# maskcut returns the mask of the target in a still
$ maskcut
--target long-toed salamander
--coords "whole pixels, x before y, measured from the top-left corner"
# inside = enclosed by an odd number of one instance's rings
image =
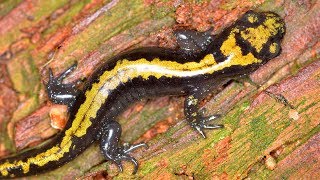
[[[219,116],[204,117],[199,111],[199,101],[209,93],[219,84],[234,78],[250,73],[269,60],[279,55],[281,48],[280,44],[285,32],[285,23],[277,14],[270,12],[260,13],[249,11],[232,25],[214,37],[207,33],[201,33],[188,30],[176,31],[177,40],[183,48],[176,50],[153,47],[136,49],[119,55],[113,58],[96,70],[82,91],[78,90],[75,84],[63,84],[62,80],[77,67],[73,66],[56,78],[49,68],[49,80],[47,87],[49,98],[56,103],[68,105],[70,110],[70,119],[67,124],[65,130],[58,134],[52,142],[40,148],[27,151],[19,155],[5,159],[0,161],[0,174],[2,178],[26,176],[57,168],[73,159],[82,152],[91,144],[96,141],[100,142],[101,150],[106,159],[114,162],[122,172],[121,160],[130,161],[135,165],[134,174],[137,170],[138,162],[128,153],[134,150],[147,145],[143,143],[132,145],[120,146],[119,141],[121,133],[121,126],[116,120],[117,116],[132,103],[143,98],[156,97],[163,95],[187,95],[184,108],[185,116],[191,127],[205,137],[204,129],[216,129],[224,126],[207,123]]]

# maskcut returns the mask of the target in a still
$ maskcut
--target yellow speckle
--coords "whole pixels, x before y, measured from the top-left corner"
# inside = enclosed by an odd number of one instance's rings
[[[248,20],[250,23],[254,23],[258,21],[258,19],[256,15],[252,14],[250,16],[249,14]]]
[[[8,176],[8,172],[7,169],[3,168],[1,168],[1,174],[4,176]],[[5,164],[2,165],[5,166],[6,162]]]
[[[197,105],[198,101],[198,99],[197,99],[192,95],[188,97],[188,105]]]
[[[269,51],[272,53],[276,53],[276,52],[278,45],[277,43],[272,43],[269,48]]]

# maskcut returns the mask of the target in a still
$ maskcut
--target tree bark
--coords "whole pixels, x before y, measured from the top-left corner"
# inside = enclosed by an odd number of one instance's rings
[[[196,3],[184,3],[179,1],[117,0],[97,0],[47,1],[27,0],[25,1],[0,1],[0,155],[11,154],[18,150],[36,145],[46,140],[58,132],[49,123],[66,118],[65,109],[51,104],[47,98],[44,85],[48,78],[48,67],[52,68],[55,74],[59,74],[74,63],[78,61],[78,68],[65,82],[70,82],[90,76],[94,69],[112,56],[129,49],[147,46],[177,47],[172,33],[172,29],[185,28],[204,31],[214,27],[214,34],[218,33],[233,22],[249,9],[260,11],[273,11],[283,17],[286,23],[286,34],[283,42],[281,55],[271,61],[250,75],[250,80],[259,86],[246,82],[232,82],[213,96],[207,98],[203,104],[207,114],[224,114],[218,122],[225,125],[224,129],[213,131],[206,131],[207,139],[203,139],[187,125],[183,115],[183,97],[166,97],[138,102],[119,117],[119,121],[123,126],[123,142],[138,142],[145,141],[150,145],[150,149],[137,151],[133,154],[141,164],[137,175],[131,175],[133,168],[132,164],[124,162],[124,173],[119,173],[117,167],[110,162],[104,160],[96,143],[74,160],[58,169],[31,178],[65,179],[84,178],[103,178],[188,179],[237,179],[252,178],[256,179],[303,178],[320,179],[319,169],[320,165],[320,65],[319,57],[320,45],[320,1],[221,1],[203,1]],[[279,101],[284,97],[293,107]],[[58,109],[58,113],[53,112],[53,108]]]

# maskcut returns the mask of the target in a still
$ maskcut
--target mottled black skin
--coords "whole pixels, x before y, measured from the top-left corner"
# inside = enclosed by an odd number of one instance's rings
[[[93,124],[89,128],[86,135],[81,138],[75,137],[72,140],[77,147],[71,151],[58,161],[54,161],[49,163],[44,166],[31,168],[30,172],[27,174],[22,173],[21,169],[10,169],[9,172],[15,174],[16,177],[36,174],[57,168],[75,158],[95,141],[100,141],[101,150],[107,160],[110,160],[117,164],[122,171],[121,160],[125,160],[133,162],[135,166],[134,174],[136,172],[138,165],[137,161],[127,153],[145,144],[141,144],[123,147],[118,145],[121,133],[121,127],[116,121],[116,117],[127,108],[131,104],[143,98],[157,97],[165,95],[188,95],[185,104],[185,111],[186,117],[191,126],[204,136],[203,129],[214,129],[224,127],[221,125],[206,125],[206,121],[209,121],[211,117],[203,117],[198,111],[198,104],[194,105],[188,105],[188,97],[193,96],[198,99],[205,97],[212,89],[221,84],[234,78],[245,75],[256,70],[260,65],[277,56],[280,52],[280,45],[275,54],[270,53],[268,49],[264,49],[259,53],[254,50],[248,42],[244,41],[241,37],[237,37],[237,45],[240,46],[244,55],[250,52],[263,61],[261,64],[249,65],[245,67],[241,66],[233,66],[214,73],[210,75],[199,75],[194,77],[184,78],[175,77],[169,78],[163,77],[159,79],[151,76],[147,81],[141,77],[135,78],[112,91],[105,103],[99,110],[95,119],[91,119]],[[117,61],[123,59],[134,60],[142,58],[149,60],[157,58],[174,61],[182,63],[192,61],[198,62],[206,55],[210,53],[214,55],[216,61],[221,62],[227,59],[221,52],[220,48],[223,42],[227,39],[231,29],[236,26],[245,28],[250,26],[254,27],[265,20],[262,12],[261,14],[250,11],[232,25],[216,36],[212,36],[205,32],[202,37],[198,34],[193,36],[191,31],[178,31],[177,34],[181,33],[189,37],[190,46],[187,41],[177,38],[180,43],[187,43],[187,46],[177,50],[155,47],[142,48],[123,53],[110,59],[96,70],[86,84],[83,90],[75,90],[75,84],[64,84],[60,81],[75,68],[72,67],[56,79],[50,74],[50,80],[47,86],[49,98],[56,103],[69,105],[70,119],[67,124],[65,129],[70,127],[79,107],[85,100],[84,92],[92,88],[92,84],[98,81],[100,75],[104,72],[114,68]],[[59,144],[66,130],[59,134],[49,143],[38,149],[34,149],[8,159],[1,160],[0,163],[7,161],[21,160],[26,159],[46,150],[57,144]],[[250,13],[254,13],[259,16],[259,21],[255,24],[248,23],[246,18]],[[284,34],[279,34],[269,39],[268,44],[281,41]],[[60,94],[69,94],[71,98],[62,99],[55,95]],[[194,119],[189,115],[193,112],[198,112],[197,117]],[[203,44],[198,38],[206,40]]]

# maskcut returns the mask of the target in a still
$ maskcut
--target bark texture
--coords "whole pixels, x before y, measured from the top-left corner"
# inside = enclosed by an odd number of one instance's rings
[[[139,0],[63,0],[51,1],[29,0],[0,1],[0,156],[11,154],[23,148],[34,146],[53,136],[58,130],[54,129],[51,124],[63,124],[66,115],[65,108],[54,105],[47,101],[44,85],[48,78],[48,70],[50,66],[57,75],[76,61],[79,67],[65,82],[69,82],[89,76],[97,66],[110,57],[125,50],[145,46],[158,46],[175,48],[176,44],[172,33],[173,29],[186,28],[204,31],[214,26],[214,33],[218,33],[248,10],[277,12],[285,19],[287,31],[283,42],[281,55],[250,75],[250,79],[260,86],[247,83],[232,82],[214,96],[207,98],[203,104],[207,114],[220,113],[224,115],[219,122],[225,125],[224,129],[211,132],[207,131],[208,139],[203,139],[188,126],[183,115],[183,97],[166,97],[138,102],[118,118],[123,127],[123,141],[130,142],[148,141],[150,149],[137,151],[134,155],[140,162],[140,169],[136,175],[130,175],[134,167],[129,163],[124,163],[125,172],[119,173],[117,167],[109,162],[104,162],[97,145],[92,146],[75,160],[56,170],[31,178],[64,179],[90,179],[94,178],[135,179],[241,179],[245,178],[262,179],[319,179],[320,155],[320,26],[320,0],[284,1],[275,0],[267,1],[238,1],[228,0],[187,2],[171,0],[167,1]],[[293,107],[292,109],[268,94],[266,90],[278,97],[285,97]]]

